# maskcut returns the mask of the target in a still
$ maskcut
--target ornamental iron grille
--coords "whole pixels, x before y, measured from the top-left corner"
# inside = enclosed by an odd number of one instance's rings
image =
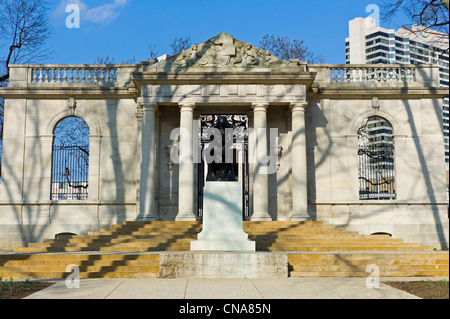
[[[358,150],[359,166],[359,196],[360,200],[396,200],[395,181],[394,149],[393,132],[392,127],[390,123],[381,117],[374,116],[369,118],[364,121],[358,132],[359,142]]]
[[[208,133],[208,129],[212,128],[218,121],[219,117],[226,117],[228,122],[233,128],[233,144],[232,148],[233,154],[233,169],[237,178],[242,183],[243,197],[243,220],[248,220],[250,216],[249,207],[249,172],[248,149],[248,117],[245,115],[217,115],[201,115],[199,138],[200,147],[201,161],[198,165],[198,215],[199,219],[203,219],[203,191],[208,171],[208,166],[203,155],[205,150],[211,141],[211,134]],[[238,160],[239,153],[242,157]]]
[[[52,164],[51,200],[88,200],[89,172],[89,129],[85,121],[76,117],[70,117],[61,121],[56,127],[53,145]]]

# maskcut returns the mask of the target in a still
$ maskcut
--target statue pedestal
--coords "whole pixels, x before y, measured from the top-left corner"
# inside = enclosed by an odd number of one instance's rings
[[[250,251],[254,252],[256,250],[255,241],[248,241],[248,236],[243,229],[242,190],[242,185],[238,182],[206,182],[204,190],[203,217],[203,228],[202,232],[198,234],[198,240],[191,242],[191,251],[233,251],[246,252]]]

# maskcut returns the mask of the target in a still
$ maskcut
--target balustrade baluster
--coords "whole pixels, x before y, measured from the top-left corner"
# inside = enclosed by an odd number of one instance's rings
[[[113,80],[114,83],[117,82],[118,74],[118,70],[117,68],[113,68],[113,77],[114,75]]]
[[[61,82],[61,70],[62,70],[59,66],[57,69],[57,73],[56,82],[59,83]]]
[[[69,68],[70,72],[70,83],[73,83],[74,81],[74,70],[73,68]]]
[[[80,82],[80,78],[79,73],[80,69],[78,68],[74,68],[75,76],[75,83],[79,83]]]
[[[108,82],[110,82],[110,74],[111,70],[110,68],[106,68],[106,72],[105,70],[106,74],[105,81]]]
[[[88,75],[87,77],[87,81],[88,83],[92,82],[92,69],[90,68],[85,69],[87,70]]]
[[[45,76],[44,80],[45,82],[49,82],[49,69],[45,68]]]
[[[36,68],[32,68],[31,77],[31,81],[32,83],[36,83],[37,82],[36,78],[37,80],[36,74],[37,70]]]

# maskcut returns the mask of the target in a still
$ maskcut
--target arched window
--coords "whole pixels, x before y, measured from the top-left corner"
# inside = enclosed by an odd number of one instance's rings
[[[51,200],[88,200],[89,172],[89,137],[90,131],[88,125],[83,119],[76,117],[67,117],[59,122],[55,127],[53,144],[52,167]]]
[[[385,119],[377,116],[373,116],[366,119],[362,122],[358,131],[359,143],[358,149],[359,165],[359,185],[360,183],[359,194],[360,200],[391,200],[396,199],[395,184],[394,145],[392,125]]]

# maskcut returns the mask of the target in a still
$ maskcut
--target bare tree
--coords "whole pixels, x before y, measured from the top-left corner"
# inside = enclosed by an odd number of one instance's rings
[[[96,56],[98,57],[94,60],[94,64],[135,64],[136,62],[136,58],[134,57],[131,58],[126,60],[122,60],[120,63],[116,63],[115,59],[114,57],[104,56]]]
[[[49,51],[44,47],[46,40],[52,35],[52,28],[48,22],[47,9],[47,2],[43,0],[0,0],[0,46],[8,46],[8,51],[5,58],[0,61],[1,64],[5,65],[5,69],[4,74],[0,74],[0,83],[9,80],[9,65],[19,63],[28,63],[48,57]]]
[[[420,26],[423,31],[436,33],[445,35],[447,36],[439,36],[434,38],[438,46],[442,46],[445,48],[444,52],[448,52],[449,48],[448,44],[449,24],[449,18],[448,1],[438,0],[385,0],[382,4],[382,16],[385,20],[389,21],[400,12],[402,12],[409,18],[412,23]]]
[[[174,39],[170,45],[170,46],[172,49],[172,55],[175,55],[181,53],[182,51],[187,49],[191,47],[192,45],[192,41],[191,43],[190,37],[185,36],[183,37],[177,37]]]
[[[156,45],[154,44],[150,44],[149,47],[149,54],[150,58],[154,59],[157,58],[158,54],[158,51],[156,49]]]
[[[259,47],[264,50],[268,50],[274,55],[282,59],[287,60],[294,58],[298,58],[302,61],[306,61],[313,64],[316,63],[324,63],[324,55],[319,55],[309,50],[309,48],[304,44],[303,40],[299,40],[295,39],[291,41],[288,36],[283,37],[276,35],[270,35],[266,34],[259,43]]]
[[[9,68],[9,64],[26,63],[36,62],[48,56],[49,52],[45,47],[45,42],[52,35],[52,30],[47,18],[47,2],[43,0],[0,0],[0,49],[6,46],[7,50],[4,55],[0,52],[0,86],[6,86],[10,76]],[[0,96],[0,162],[1,164],[4,119],[4,99]]]

